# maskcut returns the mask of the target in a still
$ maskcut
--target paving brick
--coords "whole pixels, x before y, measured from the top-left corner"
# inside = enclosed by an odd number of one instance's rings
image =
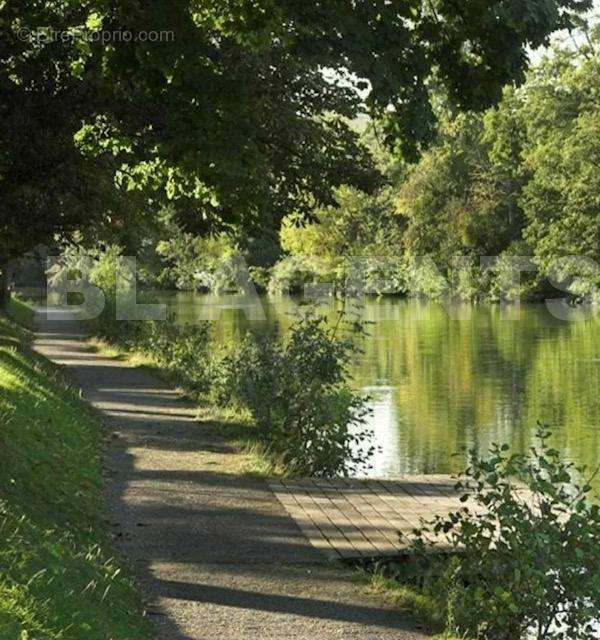
[[[406,546],[406,540],[400,540],[399,532],[408,535],[425,521],[430,521],[437,515],[443,516],[464,506],[459,500],[460,494],[454,490],[455,479],[450,476],[439,475],[429,476],[399,476],[391,480],[329,479],[313,478],[286,480],[274,480],[270,482],[272,490],[312,545],[330,558],[350,558],[371,557],[397,553]]]

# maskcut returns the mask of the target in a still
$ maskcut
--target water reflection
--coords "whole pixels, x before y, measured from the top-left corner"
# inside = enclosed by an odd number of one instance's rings
[[[452,455],[474,445],[485,451],[493,441],[506,441],[522,452],[532,444],[532,433],[538,419],[555,427],[554,444],[569,460],[594,467],[600,463],[600,319],[575,322],[554,319],[544,305],[521,305],[520,309],[489,306],[443,308],[440,304],[391,299],[367,301],[361,316],[371,323],[364,353],[354,368],[356,384],[372,395],[371,425],[381,450],[376,456],[372,473],[381,477],[405,473],[445,473],[463,468],[466,455]],[[206,314],[206,303],[219,321],[215,325],[215,340],[223,342],[239,338],[249,327],[260,332],[275,328],[285,334],[298,307],[288,298],[254,300],[265,313],[261,319],[256,309],[250,318],[236,306],[236,298],[181,293],[169,298],[169,303],[179,310],[180,317],[189,320]]]

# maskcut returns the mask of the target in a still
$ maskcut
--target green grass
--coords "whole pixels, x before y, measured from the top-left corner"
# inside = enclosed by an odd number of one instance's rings
[[[456,640],[455,636],[448,632],[446,628],[448,613],[447,599],[449,586],[446,574],[451,565],[451,559],[432,556],[429,561],[415,557],[408,556],[403,559],[390,563],[370,565],[358,569],[372,592],[379,594],[392,604],[410,615],[430,634],[433,640]]]
[[[369,586],[373,592],[382,596],[396,607],[407,612],[424,626],[428,633],[439,633],[433,637],[437,640],[450,640],[451,637],[443,632],[443,624],[439,618],[440,611],[438,603],[432,597],[421,592],[413,586],[404,583],[396,578],[388,577],[381,573],[375,573],[368,577]]]
[[[13,296],[11,299],[8,311],[10,318],[20,325],[29,329],[33,328],[35,312],[33,310],[28,304]]]
[[[0,640],[141,640],[152,636],[150,623],[144,618],[142,604],[137,588],[111,550],[103,525],[104,505],[101,493],[101,427],[93,412],[83,403],[49,363],[33,354],[26,345],[28,334],[0,315]],[[10,306],[12,315],[28,317],[18,300]]]

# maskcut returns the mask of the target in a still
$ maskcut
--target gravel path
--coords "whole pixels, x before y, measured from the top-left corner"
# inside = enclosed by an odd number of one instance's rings
[[[132,561],[153,603],[151,613],[157,624],[161,640],[416,640],[424,637],[407,617],[365,592],[350,570],[325,560],[312,548],[263,480],[235,474],[237,454],[212,425],[195,421],[195,406],[180,399],[176,392],[147,372],[93,351],[75,326],[67,322],[40,320],[35,349],[66,368],[89,402],[100,411],[104,423],[114,432],[106,463],[111,526],[117,544]]]

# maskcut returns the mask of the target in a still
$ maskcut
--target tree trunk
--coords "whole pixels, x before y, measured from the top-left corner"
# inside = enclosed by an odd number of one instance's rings
[[[0,310],[6,310],[9,306],[11,295],[9,288],[9,272],[8,265],[2,265],[0,273]]]

